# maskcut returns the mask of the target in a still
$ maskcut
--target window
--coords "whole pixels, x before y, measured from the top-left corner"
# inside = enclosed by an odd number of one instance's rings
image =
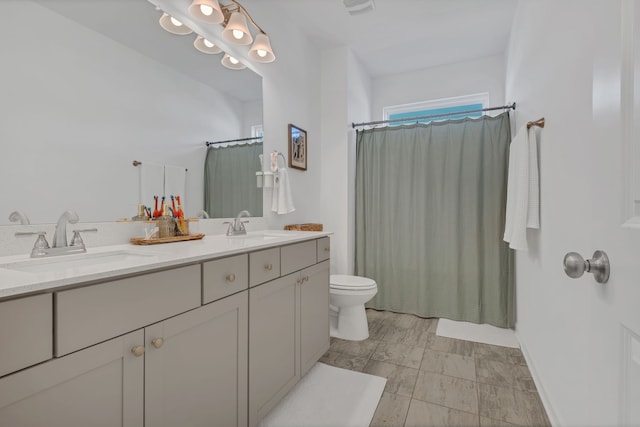
[[[457,97],[439,99],[415,103],[387,107],[383,108],[383,120],[408,119],[395,122],[389,123],[390,126],[394,126],[408,124],[412,124],[417,122],[424,123],[428,123],[432,121],[443,120],[458,119],[468,117],[480,117],[483,112],[478,112],[466,114],[453,114],[441,117],[436,117],[428,119],[411,119],[417,117],[428,116],[449,113],[463,112],[483,109],[488,107],[489,103],[489,93],[481,93],[472,95]]]

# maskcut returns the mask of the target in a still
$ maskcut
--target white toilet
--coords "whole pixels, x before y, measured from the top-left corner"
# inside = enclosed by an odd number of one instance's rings
[[[377,285],[375,281],[365,277],[346,275],[330,275],[330,336],[347,340],[363,340],[368,338],[369,334],[368,326],[364,304],[373,298],[377,293]]]

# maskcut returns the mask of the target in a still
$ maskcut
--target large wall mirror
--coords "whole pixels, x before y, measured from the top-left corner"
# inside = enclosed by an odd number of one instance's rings
[[[21,211],[34,224],[55,222],[63,210],[74,209],[82,222],[112,221],[135,216],[138,204],[153,205],[153,195],[140,187],[141,177],[151,167],[170,167],[186,170],[182,198],[186,214],[193,217],[204,208],[204,167],[208,141],[250,137],[252,127],[262,124],[262,79],[249,69],[237,71],[221,67],[219,55],[205,55],[192,47],[196,35],[178,36],[165,32],[158,23],[161,12],[146,0],[109,1],[104,0],[21,0],[0,3],[4,23],[0,28],[0,50],[3,64],[0,82],[0,120],[2,203],[0,209],[0,225],[12,224],[8,218],[13,211]],[[234,179],[218,183],[234,193]],[[262,203],[250,212],[255,216],[262,216]],[[134,159],[142,163],[133,167]]]

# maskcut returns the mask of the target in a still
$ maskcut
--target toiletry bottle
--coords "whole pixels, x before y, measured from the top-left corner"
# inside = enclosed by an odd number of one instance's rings
[[[143,204],[139,204],[138,207],[138,211],[137,215],[133,216],[132,219],[134,221],[145,221],[147,220],[147,216],[145,214],[145,207]]]
[[[175,228],[176,224],[174,218],[170,215],[168,206],[165,202],[162,205],[162,215],[158,218],[157,222],[159,231],[159,238],[170,237],[174,237],[176,233]]]

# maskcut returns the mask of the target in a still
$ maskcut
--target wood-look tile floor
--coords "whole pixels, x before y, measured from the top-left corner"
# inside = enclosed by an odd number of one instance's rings
[[[371,427],[386,426],[394,427],[461,426],[487,427],[492,426],[551,426],[548,419],[521,351],[516,349],[441,337],[435,334],[438,319],[424,319],[417,316],[367,309],[370,337],[363,341],[349,341],[332,338],[330,349],[320,361],[330,365],[380,376],[387,378],[386,386],[371,423]]]

